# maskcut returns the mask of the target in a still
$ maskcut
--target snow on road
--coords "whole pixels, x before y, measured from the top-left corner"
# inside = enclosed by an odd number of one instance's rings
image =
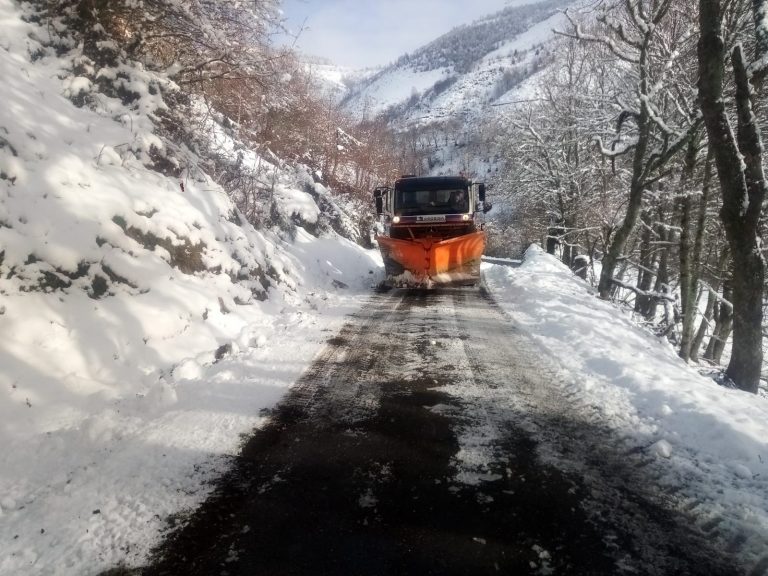
[[[529,249],[520,268],[484,264],[483,273],[490,291],[516,324],[542,346],[547,360],[555,363],[568,393],[580,404],[593,408],[599,419],[635,446],[640,453],[655,459],[660,471],[660,490],[675,493],[681,507],[691,512],[700,524],[717,525],[723,537],[744,540],[743,547],[757,563],[765,553],[768,540],[768,399],[720,386],[680,360],[668,342],[641,329],[616,305],[597,299],[593,290],[575,276],[564,265],[535,245]]]
[[[320,342],[340,326],[343,314],[364,302],[363,291],[348,295],[318,294],[310,307],[267,306],[262,323],[247,330],[252,347],[217,363],[193,361],[181,365],[165,383],[161,380],[144,395],[116,400],[109,409],[96,412],[76,428],[58,430],[12,446],[3,453],[0,536],[5,544],[0,561],[0,574],[87,574],[120,562],[140,563],[149,547],[155,543],[166,518],[200,502],[215,468],[236,451],[240,433],[260,424],[259,408],[275,405],[317,350]],[[683,364],[667,344],[639,328],[612,304],[601,302],[562,265],[533,246],[519,268],[484,264],[487,286],[515,324],[543,347],[542,362],[554,362],[567,391],[580,403],[598,408],[599,418],[634,443],[663,470],[661,489],[669,489],[702,520],[720,524],[723,532],[745,535],[745,549],[758,558],[768,534],[768,492],[766,485],[768,409],[765,399],[723,388]],[[307,267],[332,254],[331,247],[307,243]]]

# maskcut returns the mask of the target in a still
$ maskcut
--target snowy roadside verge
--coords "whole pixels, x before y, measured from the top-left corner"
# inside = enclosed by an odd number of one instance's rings
[[[149,153],[164,156],[170,144],[157,136],[150,112],[165,107],[155,87],[159,79],[138,68],[129,70],[138,99],[130,105],[99,92],[83,78],[72,77],[74,55],[60,55],[43,42],[54,26],[40,27],[24,16],[25,6],[11,0],[0,0],[0,253],[0,481],[0,576],[89,575],[119,564],[140,565],[170,519],[199,504],[209,489],[208,483],[238,450],[241,436],[262,423],[260,412],[281,398],[348,313],[358,308],[378,279],[379,257],[332,233],[250,226],[218,182],[197,167],[201,160],[187,150],[188,163],[179,177],[155,171]],[[276,196],[275,208],[287,220],[297,219],[309,226],[322,213],[307,190],[305,176],[264,163]],[[92,93],[93,107],[76,107],[69,98],[82,92]],[[220,136],[215,143],[226,153],[235,147]],[[255,153],[242,153],[248,162],[257,162]]]
[[[316,239],[300,232],[295,245],[286,247],[287,258],[305,277],[298,295],[273,293],[267,302],[238,307],[225,316],[230,325],[207,329],[223,339],[232,332],[227,354],[217,360],[215,350],[204,348],[210,336],[205,327],[209,321],[191,321],[188,332],[199,335],[189,339],[176,335],[174,347],[188,346],[187,357],[169,367],[162,362],[136,381],[135,370],[122,367],[117,357],[111,367],[97,348],[105,325],[87,311],[96,303],[85,296],[30,295],[3,299],[9,311],[20,309],[18,298],[34,298],[40,314],[30,316],[30,331],[40,334],[40,346],[69,357],[73,370],[61,365],[58,373],[46,366],[38,375],[17,365],[11,375],[23,387],[23,382],[47,380],[30,405],[7,406],[0,451],[0,575],[89,575],[117,565],[141,565],[171,519],[181,516],[205,499],[211,483],[238,451],[242,437],[264,423],[263,410],[277,404],[327,340],[366,299],[368,269],[377,271],[376,257],[340,240]],[[117,299],[97,303],[107,319],[130,303]],[[151,317],[136,321],[167,323],[169,313],[159,310]],[[68,310],[67,325],[41,325]],[[136,327],[126,326],[125,340],[135,347]],[[350,288],[332,288],[332,279],[344,279]],[[78,376],[78,367],[90,363],[91,370]],[[72,384],[79,379],[83,388],[73,394]],[[39,409],[48,415],[43,421],[33,417]],[[353,265],[361,270],[357,283],[352,276]]]
[[[756,555],[765,553],[764,545],[768,538],[768,399],[724,388],[684,364],[668,344],[638,327],[618,307],[595,298],[590,288],[553,257],[535,245],[527,250],[522,266],[515,268],[486,264],[483,268],[485,281],[494,298],[518,326],[535,340],[559,368],[567,391],[586,405],[597,408],[603,421],[645,454],[654,457],[662,475],[660,490],[676,491],[680,500],[695,504],[696,513],[729,531],[744,536],[743,546]]]

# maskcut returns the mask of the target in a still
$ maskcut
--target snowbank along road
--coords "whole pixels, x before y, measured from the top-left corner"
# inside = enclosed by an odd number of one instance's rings
[[[233,470],[221,479],[213,495],[157,551],[155,564],[139,570],[143,574],[389,575],[548,574],[684,574],[719,575],[744,573],[727,550],[714,549],[706,533],[665,503],[670,496],[655,488],[652,466],[596,422],[593,412],[566,397],[547,358],[481,288],[428,291],[393,291],[377,295],[337,335],[273,414],[270,423],[248,440]]]

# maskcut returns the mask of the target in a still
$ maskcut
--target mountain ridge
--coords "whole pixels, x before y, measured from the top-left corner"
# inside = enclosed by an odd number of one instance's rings
[[[450,116],[470,113],[500,99],[505,94],[539,69],[547,61],[546,43],[553,35],[551,31],[564,17],[558,11],[572,4],[574,0],[547,0],[521,6],[513,6],[456,28],[431,41],[412,53],[407,53],[372,76],[352,84],[341,102],[342,108],[349,114],[363,120],[384,114],[393,125],[429,123]]]

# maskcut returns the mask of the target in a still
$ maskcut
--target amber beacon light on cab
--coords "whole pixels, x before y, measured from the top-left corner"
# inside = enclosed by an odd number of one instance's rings
[[[376,238],[383,257],[387,285],[394,287],[430,287],[452,285],[473,285],[479,282],[481,258],[486,244],[483,216],[492,206],[485,201],[485,184],[472,182],[461,176],[423,177],[405,176],[395,181],[394,186],[375,188],[374,199],[379,220],[379,231]]]

